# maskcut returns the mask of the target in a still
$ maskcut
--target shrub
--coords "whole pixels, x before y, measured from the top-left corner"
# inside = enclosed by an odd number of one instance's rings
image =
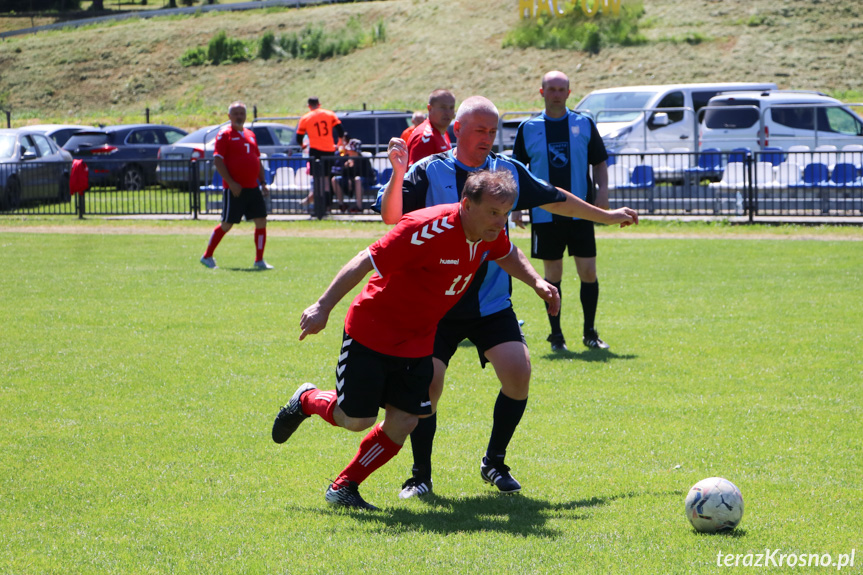
[[[639,2],[621,3],[620,15],[612,15],[602,12],[592,17],[585,15],[581,8],[581,4],[578,0],[567,2],[563,14],[556,16],[542,16],[536,19],[524,20],[506,35],[503,42],[503,47],[580,50],[594,54],[599,53],[601,46],[620,45],[627,46],[645,44],[647,39],[638,31],[638,21],[644,13],[643,5]]]

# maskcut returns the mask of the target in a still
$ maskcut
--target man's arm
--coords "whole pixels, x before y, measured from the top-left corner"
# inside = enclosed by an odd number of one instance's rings
[[[628,207],[624,207],[609,211],[590,204],[562,189],[557,189],[567,197],[564,201],[547,204],[540,206],[544,209],[555,214],[568,217],[574,217],[610,225],[618,224],[622,227],[638,223],[638,216],[636,211]],[[607,200],[607,173],[606,175],[606,202]]]
[[[222,157],[220,156],[214,156],[214,165],[217,171],[227,185],[229,189],[234,197],[239,197],[242,192],[242,186],[232,178]]]
[[[607,162],[604,161],[593,166],[593,182],[598,188],[596,198],[596,206],[607,211],[609,207],[608,188],[608,179]]]
[[[397,138],[392,138],[389,143],[388,152],[390,161],[393,167],[393,173],[381,196],[381,216],[385,224],[392,225],[397,224],[403,214],[403,196],[402,192],[404,176],[407,169],[408,157],[407,147],[403,139]]]
[[[298,340],[303,340],[307,335],[318,333],[326,327],[329,315],[337,303],[365,278],[365,277],[374,267],[368,250],[363,250],[348,262],[337,274],[334,279],[316,303],[308,307],[301,316],[300,326],[302,330]]]
[[[549,304],[548,314],[557,315],[560,308],[560,296],[557,288],[542,278],[535,270],[526,257],[517,246],[513,245],[509,255],[495,261],[502,269],[512,277],[521,281],[534,289],[538,296]]]

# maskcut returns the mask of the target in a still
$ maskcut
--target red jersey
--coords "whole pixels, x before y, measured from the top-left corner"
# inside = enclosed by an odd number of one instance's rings
[[[242,132],[237,131],[230,125],[221,129],[216,137],[214,156],[222,158],[231,177],[244,188],[256,188],[259,184],[259,176],[261,167],[259,151],[254,134],[251,130],[244,128]],[[228,182],[223,182],[223,188],[228,189]]]
[[[442,134],[435,129],[427,118],[426,120],[415,128],[411,134],[407,143],[409,154],[409,164],[413,164],[426,157],[431,155],[450,150],[452,147],[447,133]]]
[[[513,249],[507,234],[502,231],[493,242],[467,242],[459,213],[459,204],[443,204],[408,213],[383,237],[368,248],[375,270],[362,292],[352,302],[345,321],[345,329],[348,335],[372,350],[391,356],[413,358],[432,355],[437,324],[463,294],[483,262],[503,258]]]
[[[334,152],[336,149],[333,136],[333,128],[341,123],[339,119],[334,112],[322,108],[318,108],[309,112],[300,118],[297,128],[297,134],[301,136],[308,134],[310,144],[310,148],[323,152]]]

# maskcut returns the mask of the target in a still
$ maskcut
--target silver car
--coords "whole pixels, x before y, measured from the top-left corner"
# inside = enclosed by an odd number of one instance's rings
[[[56,124],[43,124],[27,126],[27,129],[41,133],[54,140],[57,145],[61,147],[66,143],[71,136],[77,132],[84,130],[97,130],[94,126],[78,125]]]
[[[205,127],[191,133],[173,144],[162,146],[158,152],[157,180],[163,187],[186,188],[190,177],[190,161],[205,159],[210,161],[213,157],[215,137],[220,129],[229,124],[225,123]],[[271,156],[276,153],[289,155],[301,150],[295,139],[295,128],[284,124],[269,122],[248,122],[245,127],[253,131],[261,154],[265,156]],[[198,177],[201,185],[210,183],[213,176],[212,162],[205,162]]]
[[[53,140],[41,133],[26,128],[0,130],[0,210],[8,210],[18,208],[24,202],[38,200],[70,201],[69,180],[72,158],[68,152],[59,148]]]

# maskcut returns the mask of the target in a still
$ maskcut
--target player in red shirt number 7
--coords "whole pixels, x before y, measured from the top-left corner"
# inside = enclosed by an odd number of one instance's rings
[[[440,320],[459,299],[484,261],[495,260],[506,273],[532,287],[554,312],[561,304],[557,290],[538,275],[522,252],[511,243],[504,229],[516,198],[515,181],[508,172],[481,171],[468,177],[461,202],[417,210],[404,216],[394,228],[344,266],[321,297],[302,313],[300,340],[325,328],[333,307],[373,270],[371,278],[349,307],[336,372],[336,390],[322,391],[309,382],[300,386],[275,419],[272,435],[275,442],[284,443],[305,419],[316,414],[329,423],[355,432],[373,428],[360,443],[359,452],[329,487],[324,498],[331,504],[370,510],[377,509],[362,499],[357,485],[397,454],[420,417],[432,414],[429,390],[433,372],[432,356],[435,331]],[[375,425],[380,406],[386,411],[383,423]]]

